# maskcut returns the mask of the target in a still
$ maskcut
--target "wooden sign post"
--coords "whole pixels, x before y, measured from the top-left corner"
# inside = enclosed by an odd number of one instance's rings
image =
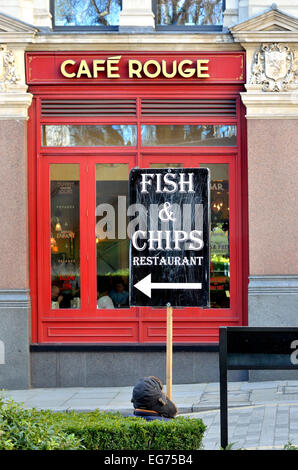
[[[170,304],[167,304],[167,333],[166,356],[166,385],[167,395],[172,401],[172,374],[173,366],[172,368],[173,360],[173,310]]]
[[[167,309],[166,379],[167,395],[172,398],[173,333],[173,307],[209,307],[209,274],[210,258],[209,249],[210,213],[209,198],[210,176],[208,168],[156,168],[144,169],[136,168],[131,170],[129,183],[130,205],[130,268],[130,306],[162,307]]]

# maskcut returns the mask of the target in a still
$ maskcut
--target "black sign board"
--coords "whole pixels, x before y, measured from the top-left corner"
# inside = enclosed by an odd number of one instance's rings
[[[130,174],[130,199],[129,214],[131,219],[129,224],[130,244],[130,306],[141,306],[164,307],[169,304],[173,307],[209,306],[209,197],[210,177],[208,168],[179,168],[157,169],[133,169]]]

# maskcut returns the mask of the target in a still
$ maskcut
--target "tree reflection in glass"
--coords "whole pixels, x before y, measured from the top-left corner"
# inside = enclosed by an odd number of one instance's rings
[[[45,125],[42,129],[42,138],[43,146],[51,146],[56,147],[61,146],[65,147],[80,146],[135,146],[137,139],[136,125]]]
[[[142,125],[141,135],[142,141],[142,145],[147,146],[161,146],[165,145],[170,146],[234,146],[237,144],[236,137],[237,130],[236,126],[228,125]]]
[[[119,18],[121,6],[121,0],[55,0],[54,9],[55,7],[55,26],[106,26],[115,26],[119,25]]]
[[[222,20],[223,0],[157,0],[156,24],[161,26],[166,25],[188,26],[205,25],[222,25]]]

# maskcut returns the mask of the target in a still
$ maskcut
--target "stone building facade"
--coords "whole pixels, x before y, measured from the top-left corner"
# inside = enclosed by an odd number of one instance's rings
[[[38,341],[32,332],[32,306],[37,305],[38,289],[32,289],[30,270],[36,262],[36,253],[31,250],[32,216],[30,219],[32,182],[37,176],[27,153],[36,136],[30,122],[33,118],[31,103],[35,93],[28,89],[25,55],[39,53],[65,53],[70,58],[72,53],[93,54],[98,52],[113,55],[119,52],[138,54],[150,52],[154,54],[209,53],[245,53],[246,66],[245,84],[240,94],[242,103],[245,107],[244,152],[247,156],[247,213],[242,234],[247,238],[237,249],[248,262],[247,273],[243,274],[239,288],[246,300],[247,310],[240,323],[252,326],[298,326],[297,219],[296,215],[297,197],[298,97],[298,5],[288,0],[279,0],[277,5],[268,0],[225,0],[222,30],[161,30],[156,28],[152,0],[135,1],[123,0],[118,29],[114,31],[62,30],[53,28],[49,1],[45,0],[0,0],[0,113],[1,159],[0,212],[1,216],[0,237],[2,243],[0,273],[0,387],[11,389],[34,387],[117,385],[131,385],[143,373],[163,376],[165,372],[162,360],[163,344],[140,343],[121,344],[117,341],[84,343]],[[218,379],[218,343],[209,339],[207,344],[203,341],[177,342],[174,349],[174,381],[178,383],[214,381]],[[251,378],[280,377],[280,374],[253,372]],[[235,379],[243,378],[242,374],[234,374]],[[235,203],[235,211],[244,210],[240,207]]]

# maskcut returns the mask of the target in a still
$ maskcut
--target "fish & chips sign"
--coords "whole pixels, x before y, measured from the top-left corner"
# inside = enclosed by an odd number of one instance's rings
[[[181,307],[196,306],[207,307],[209,303],[209,191],[210,183],[209,170],[205,168],[171,168],[167,169],[133,169],[130,174],[130,206],[138,215],[130,224],[130,305],[141,306],[164,306],[168,305]]]

